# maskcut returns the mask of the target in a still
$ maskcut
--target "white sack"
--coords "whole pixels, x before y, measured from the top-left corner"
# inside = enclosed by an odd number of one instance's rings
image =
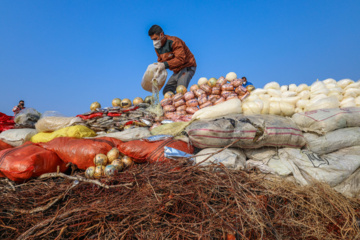
[[[279,157],[283,164],[291,171],[297,182],[301,185],[306,185],[310,184],[315,180],[326,183],[333,187],[339,184],[349,177],[360,165],[360,146],[353,147],[342,149],[336,152],[324,155],[320,157],[310,151],[297,149],[285,148],[279,150]]]
[[[235,114],[242,113],[241,101],[239,99],[235,98],[224,102],[214,106],[208,107],[201,109],[193,114],[192,119],[200,119],[198,120],[207,119],[212,119],[224,116],[231,114]]]
[[[354,127],[352,128],[345,128],[336,130],[328,133],[323,136],[318,136],[317,134],[307,133],[304,134],[307,144],[307,148],[313,152],[320,155],[330,153],[336,151],[340,149],[346,148],[354,146],[360,146],[360,127]]]
[[[343,128],[350,127],[360,127],[360,108],[356,107],[352,108],[345,108],[323,109],[316,110],[309,112],[297,113],[292,116],[292,119],[299,128],[306,132],[314,132],[320,134],[324,134],[328,132]]]
[[[237,170],[241,170],[245,168],[246,158],[246,157],[242,150],[233,148],[229,148],[224,150],[219,153],[215,154],[205,161],[204,160],[210,156],[212,154],[222,149],[223,148],[209,148],[202,150],[197,154],[194,157],[195,162],[196,164],[202,162],[199,166],[205,166],[213,164],[217,164],[221,163],[222,164],[226,167],[230,169]]]
[[[53,132],[62,128],[68,127],[73,125],[77,123],[81,123],[82,119],[78,117],[64,117],[50,116],[48,117],[43,117],[39,119],[35,125],[35,127],[38,132]]]
[[[349,177],[341,183],[333,188],[333,189],[349,198],[355,198],[359,199],[360,197],[360,168],[359,168]]]
[[[149,137],[152,135],[147,127],[138,127],[140,128],[135,128],[129,129],[119,132],[108,133],[106,134],[96,136],[99,137],[109,137],[118,139],[125,142],[129,141],[136,140]]]
[[[268,115],[253,115],[245,116],[241,114],[234,115],[228,115],[218,119],[195,121],[186,128],[187,133],[194,146],[200,148],[210,148],[214,147],[218,148],[227,146],[237,140],[238,140],[232,147],[247,148],[258,148],[266,146],[279,147],[290,147],[301,148],[306,143],[302,133],[290,119],[284,117]]]
[[[26,128],[22,128],[24,129],[13,129],[7,130],[1,133],[0,134],[0,140],[12,146],[16,147],[22,145],[24,142],[29,141],[31,137],[38,133],[36,129]]]

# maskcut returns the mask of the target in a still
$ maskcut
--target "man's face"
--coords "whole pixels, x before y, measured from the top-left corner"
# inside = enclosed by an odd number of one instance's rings
[[[154,34],[150,36],[151,40],[159,40],[163,38],[164,36],[163,32],[162,34],[161,32],[158,36],[158,34]]]
[[[18,103],[22,106],[24,106],[24,102],[22,102]]]

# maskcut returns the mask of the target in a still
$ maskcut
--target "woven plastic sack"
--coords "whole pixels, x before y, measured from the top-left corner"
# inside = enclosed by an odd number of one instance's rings
[[[253,115],[245,116],[241,114],[235,114],[212,120],[206,120],[196,121],[186,128],[186,131],[191,141],[195,147],[202,148],[217,148],[224,147],[236,141],[232,147],[247,148],[258,148],[266,146],[273,147],[289,147],[300,148],[304,146],[306,142],[300,129],[289,119],[284,117],[268,115]]]
[[[223,116],[233,114],[237,114],[242,113],[242,109],[241,102],[239,99],[233,99],[229,100],[214,106],[203,108],[193,114],[192,119],[214,119]]]
[[[125,155],[130,157],[134,159],[134,162],[141,163],[148,162],[153,163],[166,161],[170,160],[164,157],[164,148],[165,146],[173,148],[191,154],[194,152],[194,148],[192,146],[185,142],[168,138],[169,139],[159,141],[151,142],[144,140],[136,140],[124,143],[118,146],[119,151]]]
[[[166,81],[167,76],[167,72],[166,69],[162,70],[158,75],[156,75],[157,63],[153,63],[148,66],[147,69],[144,74],[142,80],[141,85],[143,89],[149,92],[152,92],[153,79],[156,79],[158,83],[158,90],[160,90],[162,88]]]
[[[329,153],[334,152],[340,149],[355,146],[360,146],[360,127],[355,127],[353,128],[345,128],[336,130],[328,133],[323,136],[318,136],[317,134],[307,133],[304,134],[307,144],[307,148],[313,152],[320,155]]]
[[[11,145],[4,142],[0,140],[0,151],[5,149],[12,148],[14,147],[12,146]]]
[[[311,151],[287,148],[279,149],[279,157],[282,165],[287,167],[291,171],[297,182],[301,185],[306,185],[311,184],[314,180],[326,183],[333,187],[339,184],[349,177],[352,173],[360,167],[360,161],[359,157],[360,153],[360,146],[353,146],[355,147],[345,148],[329,154],[322,155],[321,157],[311,152]]]
[[[45,173],[56,172],[59,165],[59,171],[62,172],[66,171],[66,164],[54,153],[50,151],[35,145],[29,142],[28,142],[18,147],[4,150],[0,151],[0,177],[6,177],[13,181],[22,181],[33,177],[37,177]]]
[[[301,113],[297,113],[292,116],[292,119],[298,127],[302,130],[306,132],[314,132],[322,135],[328,132],[343,128],[350,127],[360,127],[360,108],[356,107],[350,108],[342,108],[324,109],[316,110],[308,112]]]
[[[0,112],[0,133],[2,132],[13,128],[15,124],[14,119],[14,117],[6,115],[6,114]]]
[[[35,125],[35,129],[36,128],[38,132],[52,132],[61,129],[65,127],[71,126],[77,123],[81,123],[82,119],[79,117],[68,117],[62,116],[56,112],[54,111],[48,111],[43,114],[42,115]]]
[[[104,137],[108,137],[118,139],[124,142],[141,139],[144,138],[151,136],[151,134],[148,127],[140,127],[138,128],[129,129],[119,132],[109,133],[95,137],[95,138]]]
[[[217,164],[221,163],[222,164],[226,167],[233,170],[241,170],[245,168],[246,159],[245,155],[241,149],[230,148],[223,150],[219,153],[215,153],[221,150],[223,148],[208,148],[203,150],[202,150],[197,154],[194,157],[196,165],[199,162],[201,166],[205,166],[213,164]],[[209,156],[212,155],[211,157]]]
[[[33,136],[38,133],[36,129],[28,128],[24,128],[22,129],[12,129],[5,131],[0,134],[0,140],[9,144],[12,146],[16,147],[21,145],[25,142],[30,140],[32,136]]]
[[[53,132],[51,133],[39,133],[31,137],[30,141],[34,142],[35,143],[52,141],[51,140],[58,137],[72,137],[77,138],[92,137],[96,136],[96,133],[92,130],[86,127],[81,125],[76,125],[78,126],[73,126],[64,128]]]
[[[122,141],[116,139],[104,137],[105,138],[85,139],[80,139],[64,137],[60,137],[45,143],[39,143],[38,145],[57,154],[65,163],[72,163],[80,169],[84,170],[91,166],[95,166],[93,160],[96,154],[102,153],[106,155],[108,151],[122,143]]]

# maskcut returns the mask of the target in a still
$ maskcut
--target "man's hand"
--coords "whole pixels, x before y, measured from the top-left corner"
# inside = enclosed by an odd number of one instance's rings
[[[158,62],[157,65],[157,71],[159,72],[165,69],[165,64],[161,62]]]
[[[159,76],[161,71],[165,69],[165,64],[161,62],[159,62],[157,63],[157,67],[154,77],[157,78]]]

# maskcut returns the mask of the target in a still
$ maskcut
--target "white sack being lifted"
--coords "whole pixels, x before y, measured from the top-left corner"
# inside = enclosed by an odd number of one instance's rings
[[[328,133],[323,136],[318,136],[317,134],[309,133],[305,133],[304,136],[306,140],[307,144],[307,148],[313,152],[319,155],[330,153],[344,148],[355,146],[360,146],[360,127],[355,127],[353,128],[345,128],[336,130]]]
[[[360,108],[356,107],[350,108],[343,108],[325,109],[321,109],[308,112],[301,113],[297,113],[292,116],[292,119],[300,129],[306,132],[314,132],[322,135],[328,132],[343,128],[350,127],[360,127]]]
[[[242,150],[233,148],[229,148],[224,150],[219,153],[215,154],[205,161],[204,160],[210,156],[212,154],[217,152],[223,148],[208,148],[201,151],[195,156],[194,155],[195,162],[196,164],[202,162],[199,166],[206,166],[208,165],[221,163],[222,164],[226,167],[230,169],[237,170],[241,170],[245,168],[246,158],[246,157]]]
[[[315,180],[326,183],[333,187],[339,184],[349,177],[353,172],[359,168],[360,164],[360,146],[353,147],[342,149],[336,152],[324,155],[320,157],[310,151],[297,149],[285,148],[279,150],[279,156],[281,163],[291,171],[297,182],[301,185],[306,185],[310,184]]]
[[[156,76],[157,67],[157,63],[153,63],[153,64],[148,65],[147,69],[144,74],[142,80],[141,85],[143,89],[149,92],[152,92],[153,80],[155,77],[158,83],[158,88],[159,90],[162,88],[166,81],[167,76],[167,72],[165,69],[163,70]]]
[[[186,128],[187,133],[194,146],[200,148],[219,148],[224,147],[238,140],[232,147],[247,148],[258,148],[266,146],[279,147],[289,147],[300,148],[304,146],[306,142],[302,133],[291,120],[280,116],[264,115],[255,115],[245,116],[241,114],[237,114],[235,115],[230,115],[220,118],[212,120],[205,120],[195,121]]]

